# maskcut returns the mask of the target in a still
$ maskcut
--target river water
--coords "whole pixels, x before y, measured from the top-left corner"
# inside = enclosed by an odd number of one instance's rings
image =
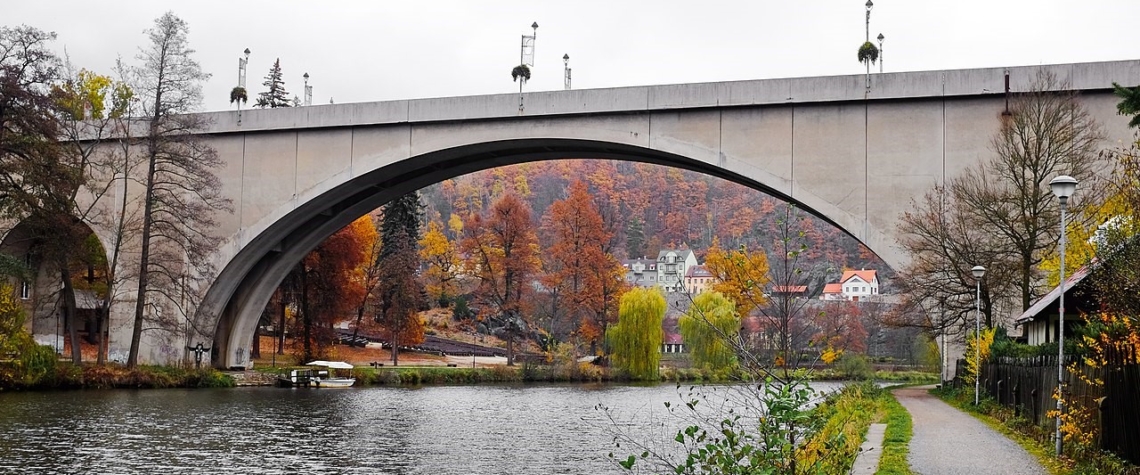
[[[615,430],[633,434],[637,440],[669,446],[669,439],[686,423],[667,412],[664,403],[680,406],[690,388],[664,384],[649,386],[609,385],[443,386],[412,388],[288,389],[268,388],[84,391],[0,394],[0,473],[56,474],[87,473],[370,473],[447,475],[452,474],[622,474],[606,454],[629,455],[634,449],[613,447]],[[599,404],[609,408],[613,418],[597,408]],[[835,389],[824,383],[815,389]],[[727,391],[726,386],[705,391]]]

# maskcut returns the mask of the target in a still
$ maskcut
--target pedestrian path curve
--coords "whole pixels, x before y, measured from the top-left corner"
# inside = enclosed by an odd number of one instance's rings
[[[929,394],[930,386],[897,389],[893,393],[910,414],[913,422],[913,436],[909,446],[909,464],[915,473],[924,475],[1043,475],[1047,473],[1034,457],[1014,442],[973,417],[953,407]]]

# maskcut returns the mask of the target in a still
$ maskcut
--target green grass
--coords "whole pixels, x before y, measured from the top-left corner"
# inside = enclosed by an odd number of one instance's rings
[[[887,395],[882,398],[882,405],[885,412],[885,420],[887,424],[879,466],[876,473],[886,475],[913,475],[908,462],[909,444],[913,434],[912,420],[909,413],[888,390]]]

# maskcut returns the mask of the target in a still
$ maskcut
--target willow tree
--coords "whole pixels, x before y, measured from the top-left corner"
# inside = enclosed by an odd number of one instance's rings
[[[680,332],[691,353],[694,365],[714,370],[732,368],[737,364],[736,347],[732,342],[738,338],[741,322],[740,316],[736,313],[735,304],[719,292],[712,291],[701,293],[694,298],[688,312],[679,319]]]
[[[632,289],[621,298],[618,322],[610,327],[606,334],[615,367],[628,373],[632,378],[644,380],[657,378],[662,343],[664,338],[662,323],[667,306],[665,298],[658,287]]]

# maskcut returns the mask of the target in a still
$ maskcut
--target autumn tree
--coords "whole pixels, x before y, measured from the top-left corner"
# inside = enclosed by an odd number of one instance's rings
[[[82,69],[77,73],[68,65],[63,65],[45,46],[55,36],[29,27],[0,28],[0,190],[4,200],[0,209],[4,216],[21,222],[29,253],[36,253],[38,264],[59,278],[60,286],[49,295],[38,295],[39,304],[58,305],[71,341],[73,362],[81,361],[73,268],[91,263],[90,257],[103,252],[88,253],[91,233],[84,221],[99,221],[101,209],[94,205],[110,190],[116,171],[106,153],[99,152],[114,126],[124,115],[130,96],[129,88],[106,77]],[[106,289],[92,288],[95,271],[78,277],[91,276],[83,290],[97,291],[100,299],[107,300]],[[89,335],[102,342],[104,318],[97,318]],[[106,306],[96,311],[105,315]]]
[[[258,94],[254,107],[263,108],[270,108],[291,107],[289,95],[285,90],[279,58],[277,58],[266,77],[263,85],[268,89]]]
[[[297,319],[293,334],[300,336],[294,340],[300,359],[307,361],[325,356],[337,338],[332,329],[336,322],[350,318],[365,291],[357,271],[366,260],[370,244],[366,238],[375,232],[370,218],[365,216],[335,233],[302,259],[282,284],[284,294],[291,297]]]
[[[140,247],[138,262],[136,305],[131,343],[127,365],[137,365],[141,334],[146,320],[151,319],[160,328],[169,329],[172,323],[164,320],[177,312],[157,310],[172,307],[182,316],[193,312],[182,303],[195,307],[199,295],[193,291],[198,285],[186,285],[187,281],[201,281],[214,272],[207,259],[219,242],[219,238],[208,233],[217,226],[212,215],[218,211],[230,211],[231,203],[220,193],[221,183],[213,171],[224,165],[216,152],[194,134],[207,126],[206,117],[192,114],[202,102],[201,85],[209,76],[192,57],[194,51],[188,46],[188,25],[170,11],[155,20],[155,26],[146,32],[150,43],[136,56],[143,64],[132,69],[133,87],[148,131],[141,141],[146,165],[141,232],[138,238]],[[213,330],[199,329],[204,334]]]
[[[608,326],[616,316],[616,306],[623,288],[624,269],[615,257],[603,251],[603,245],[613,237],[603,228],[602,217],[598,212],[584,182],[577,180],[571,184],[567,199],[555,201],[550,207],[545,229],[550,234],[552,243],[547,253],[550,263],[543,281],[545,286],[563,293],[570,318],[578,324],[579,334],[591,343],[591,354],[595,354]]]
[[[447,237],[438,224],[434,221],[429,224],[429,229],[418,243],[420,248],[420,259],[428,266],[424,273],[426,289],[430,297],[444,307],[449,299],[457,295],[455,288],[462,261],[455,243]]]
[[[763,251],[749,251],[744,245],[738,250],[725,250],[721,248],[718,241],[714,241],[707,253],[705,266],[714,277],[712,288],[733,302],[739,315],[746,317],[751,315],[759,306],[768,304],[767,286],[770,281],[768,259]]]
[[[481,318],[491,327],[496,327],[507,342],[507,353],[508,365],[514,365],[514,342],[528,331],[528,321],[534,278],[539,266],[537,238],[533,230],[529,208],[515,195],[509,193],[504,195],[493,204],[488,219],[474,213],[464,226],[461,247],[470,261],[468,266],[480,281],[476,294],[477,301],[482,305]]]
[[[364,226],[354,227],[360,234],[359,239],[364,243],[367,249],[365,258],[360,268],[357,269],[356,276],[360,283],[363,292],[356,309],[356,316],[353,328],[353,340],[357,337],[361,328],[365,323],[364,317],[378,294],[382,271],[381,253],[382,247],[382,241],[376,229],[377,224],[371,215],[367,215],[357,220],[367,220],[372,226]]]
[[[679,319],[680,332],[692,355],[694,365],[715,370],[730,368],[737,364],[735,346],[731,343],[738,339],[742,321],[736,311],[734,302],[718,292],[706,291],[696,296],[693,300],[688,312]]]
[[[626,372],[634,379],[651,380],[657,377],[664,332],[662,326],[667,304],[664,296],[659,288],[639,288],[632,289],[621,298],[618,322],[609,328],[606,335],[611,351],[614,367]]]
[[[843,300],[825,302],[814,314],[813,322],[818,331],[812,340],[823,349],[825,363],[830,363],[828,355],[834,358],[847,351],[862,353],[867,350],[867,332],[863,322],[862,303]]]
[[[418,344],[424,339],[423,324],[417,313],[426,305],[424,290],[417,277],[420,261],[417,247],[420,231],[419,221],[422,213],[418,192],[411,192],[384,206],[381,233],[382,246],[379,259],[381,272],[379,291],[380,302],[376,317],[391,348],[392,362],[397,365],[400,346]]]

